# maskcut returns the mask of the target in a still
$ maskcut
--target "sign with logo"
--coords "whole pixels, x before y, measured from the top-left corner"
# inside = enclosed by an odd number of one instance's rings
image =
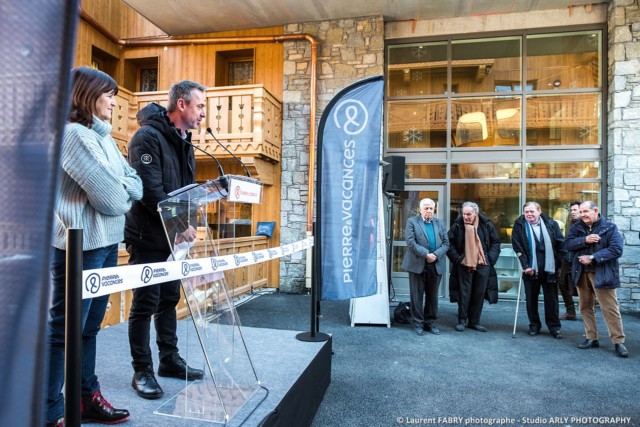
[[[231,176],[229,183],[229,191],[227,200],[231,202],[239,202],[255,204],[260,203],[261,199],[261,193],[262,187],[260,183],[256,182],[251,182]]]
[[[321,299],[336,300],[374,295],[377,289],[376,262],[378,207],[378,183],[381,140],[383,90],[383,76],[376,76],[352,84],[337,94],[324,111],[319,127],[319,151],[318,178],[320,182],[318,195],[319,205],[321,261],[323,266]]]

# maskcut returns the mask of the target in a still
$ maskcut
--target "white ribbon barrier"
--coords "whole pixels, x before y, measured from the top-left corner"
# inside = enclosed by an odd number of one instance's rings
[[[278,258],[305,250],[313,245],[313,236],[309,238],[275,248],[215,257],[183,260],[123,266],[83,271],[83,299],[92,298],[122,291],[170,281],[210,274],[219,273],[236,268],[248,266]]]

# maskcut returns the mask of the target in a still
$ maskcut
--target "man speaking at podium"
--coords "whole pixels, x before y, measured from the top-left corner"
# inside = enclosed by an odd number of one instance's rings
[[[159,202],[168,198],[168,193],[195,182],[195,156],[190,142],[191,134],[188,130],[198,129],[201,121],[205,118],[205,87],[192,81],[182,81],[171,86],[167,108],[151,103],[138,112],[137,118],[141,127],[134,135],[128,146],[128,159],[143,181],[143,199],[135,204],[126,216],[125,239],[130,257],[129,264],[140,264],[166,261],[171,252],[157,208]],[[154,317],[159,355],[158,376],[186,379],[192,381],[203,377],[203,371],[189,367],[178,353],[176,308],[180,297],[180,280],[134,289],[129,321],[129,338],[134,374],[131,384],[141,398],[152,399],[160,398],[164,392],[155,378],[150,345],[150,320]],[[185,240],[193,240],[196,236],[196,230],[191,228],[182,234]]]

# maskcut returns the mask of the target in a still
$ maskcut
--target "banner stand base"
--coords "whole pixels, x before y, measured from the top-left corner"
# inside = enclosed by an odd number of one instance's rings
[[[320,332],[313,334],[310,332],[304,332],[296,335],[296,338],[301,341],[308,342],[323,342],[329,340],[330,336],[328,334]]]

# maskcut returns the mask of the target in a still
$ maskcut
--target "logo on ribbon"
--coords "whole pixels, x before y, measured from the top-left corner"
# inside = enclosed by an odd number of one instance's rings
[[[218,264],[218,260],[215,258],[211,258],[211,262],[212,268],[215,272],[217,270],[219,265]]]
[[[183,262],[182,265],[182,274],[183,276],[187,276],[189,273],[191,269],[190,264],[186,262]]]
[[[99,290],[101,285],[101,280],[100,275],[96,273],[92,273],[92,274],[88,276],[85,282],[85,286],[86,290],[92,294],[96,294]]]
[[[153,275],[153,271],[151,267],[147,266],[144,266],[142,270],[141,276],[141,280],[146,284],[150,281]]]

